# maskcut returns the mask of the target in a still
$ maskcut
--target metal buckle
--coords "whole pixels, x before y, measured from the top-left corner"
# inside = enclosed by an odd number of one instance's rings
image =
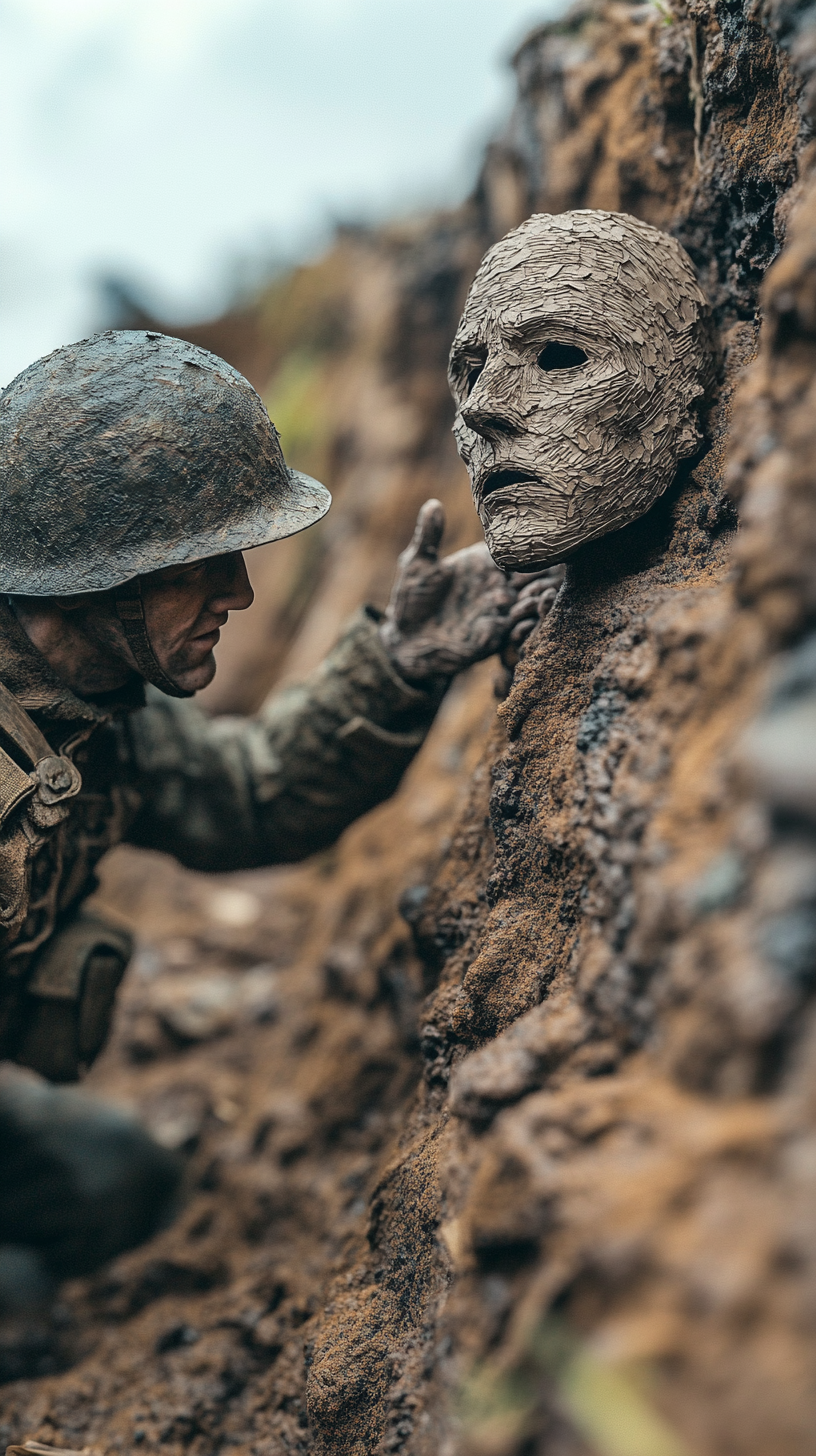
[[[32,776],[37,784],[38,796],[43,804],[50,806],[77,795],[83,785],[80,773],[70,760],[62,756],[52,755],[40,759],[35,766]]]

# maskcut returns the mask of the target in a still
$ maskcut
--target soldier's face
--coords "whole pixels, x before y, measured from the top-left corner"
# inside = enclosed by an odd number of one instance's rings
[[[449,376],[457,408],[453,434],[470,476],[474,500],[494,562],[506,570],[531,570],[565,560],[580,546],[641,516],[667,487],[676,473],[680,431],[665,404],[665,381],[655,364],[664,325],[658,317],[644,329],[643,317],[632,318],[632,301],[616,285],[607,250],[583,239],[579,250],[559,237],[510,236],[489,252],[472,287],[453,345]]]
[[[215,673],[214,648],[230,611],[249,608],[254,598],[241,553],[234,553],[211,558],[182,568],[167,568],[142,577],[142,594],[146,623],[153,651],[164,671],[182,688],[192,693],[208,685]],[[109,593],[95,593],[69,598],[13,597],[13,607],[28,636],[57,673],[80,696],[112,691],[124,685],[136,666]]]
[[[180,687],[193,692],[205,687],[215,675],[214,650],[230,611],[245,610],[255,598],[241,553],[229,553],[180,568],[172,567],[145,575],[142,579],[142,594],[147,628],[152,648],[162,668]]]

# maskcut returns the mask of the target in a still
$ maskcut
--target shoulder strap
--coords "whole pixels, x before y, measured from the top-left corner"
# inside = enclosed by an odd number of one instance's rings
[[[32,775],[27,773],[0,746],[0,828],[18,805],[36,792],[37,784]]]
[[[45,737],[10,690],[0,681],[0,728],[32,766],[32,773],[26,773],[0,746],[0,825],[28,794],[37,791],[41,802],[49,806],[75,796],[81,788],[82,782],[78,769],[67,757],[55,754]]]
[[[42,758],[53,757],[54,753],[44,736],[16,698],[4,684],[0,681],[0,726],[11,740],[30,762],[33,768]]]
[[[54,754],[44,737],[17,700],[4,684],[0,683],[0,726],[11,741],[29,761],[32,767],[42,759]],[[38,783],[32,774],[22,769],[0,745],[0,827],[20,803],[35,793]]]

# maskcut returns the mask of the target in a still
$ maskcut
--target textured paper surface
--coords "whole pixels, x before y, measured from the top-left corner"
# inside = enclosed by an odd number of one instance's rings
[[[454,428],[458,449],[469,471],[475,501],[493,559],[505,569],[527,569],[562,561],[581,545],[621,527],[643,514],[672,482],[679,460],[695,453],[702,438],[696,414],[713,374],[705,300],[686,252],[670,236],[628,215],[585,209],[557,215],[535,214],[488,251],[472,285],[451,351],[449,378],[458,409]],[[586,360],[568,367],[547,367],[546,344],[561,344],[584,352]]]

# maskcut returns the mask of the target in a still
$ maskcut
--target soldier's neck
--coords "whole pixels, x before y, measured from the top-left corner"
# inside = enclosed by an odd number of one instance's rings
[[[90,698],[119,689],[128,682],[133,670],[116,652],[114,646],[88,634],[86,613],[65,610],[50,599],[14,597],[9,599],[12,609],[31,642],[65,684],[79,697]]]

